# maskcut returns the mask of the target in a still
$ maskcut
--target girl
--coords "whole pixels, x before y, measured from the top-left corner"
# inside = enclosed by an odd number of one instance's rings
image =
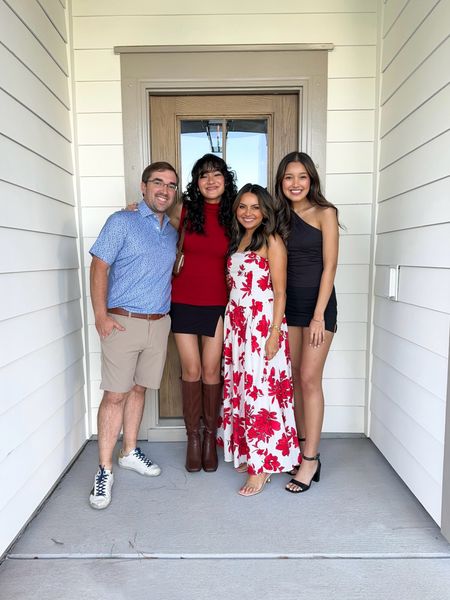
[[[322,376],[325,362],[336,328],[337,308],[334,284],[338,254],[338,222],[337,209],[325,199],[321,191],[319,177],[312,159],[304,152],[292,152],[283,158],[278,168],[275,189],[280,224],[286,225],[288,229],[287,241],[288,253],[286,319],[288,324],[294,388],[296,421],[302,449],[302,461],[294,477],[286,486],[287,492],[300,493],[309,490],[312,481],[319,482],[321,469],[319,449],[320,436],[323,422],[324,402],[322,387]]]
[[[183,248],[184,264],[180,274],[173,279],[171,312],[172,326],[182,368],[182,403],[187,435],[186,469],[190,472],[200,471],[202,467],[207,473],[217,470],[216,432],[218,415],[222,394],[220,370],[223,342],[223,320],[227,297],[225,274],[225,258],[228,250],[231,219],[231,207],[237,192],[234,174],[222,159],[212,154],[206,154],[194,164],[190,181],[177,214],[171,216],[171,221],[180,232],[185,228]],[[203,415],[204,430],[203,445],[200,438],[200,419]]]
[[[240,191],[233,205],[232,233],[228,263],[230,294],[225,317],[224,365],[224,398],[219,421],[218,443],[224,447],[225,461],[233,461],[239,471],[249,471],[247,480],[238,493],[244,496],[252,496],[261,492],[272,473],[291,470],[298,461],[299,453],[293,408],[293,400],[286,321],[284,317],[286,280],[286,250],[283,240],[276,232],[276,221],[272,196],[260,185],[246,184]]]

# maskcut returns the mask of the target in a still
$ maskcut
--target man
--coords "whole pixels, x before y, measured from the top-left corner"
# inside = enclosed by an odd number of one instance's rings
[[[112,469],[113,450],[123,426],[123,441],[118,460],[120,466],[147,476],[158,476],[162,470],[137,448],[137,436],[142,418],[146,388],[159,389],[165,361],[170,323],[169,315],[172,269],[176,254],[177,231],[170,224],[166,213],[175,201],[178,179],[175,169],[167,162],[156,162],[149,165],[142,174],[141,188],[143,199],[136,211],[119,211],[109,217],[90,251],[93,258],[91,266],[91,296],[95,317],[95,325],[101,339],[102,357],[102,375],[101,388],[104,392],[98,414],[99,469],[95,476],[93,489],[90,495],[90,505],[96,509],[104,509],[110,504],[112,487],[114,479]]]

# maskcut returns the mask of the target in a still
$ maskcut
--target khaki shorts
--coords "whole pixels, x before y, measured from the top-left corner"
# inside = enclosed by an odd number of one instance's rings
[[[101,372],[102,378],[100,388],[104,390],[119,393],[126,393],[136,384],[146,388],[159,389],[165,363],[167,348],[167,342],[171,324],[171,320],[169,314],[158,320],[148,320],[118,315],[110,314],[112,318],[125,328],[125,331],[119,331],[115,327],[109,336],[101,340],[102,355],[101,360]]]

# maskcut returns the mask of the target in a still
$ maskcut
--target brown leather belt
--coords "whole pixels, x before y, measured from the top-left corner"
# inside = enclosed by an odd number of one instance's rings
[[[116,314],[128,317],[143,319],[150,320],[158,320],[166,316],[167,313],[161,314],[155,314],[135,313],[125,310],[121,308],[109,308],[108,311],[109,313]]]

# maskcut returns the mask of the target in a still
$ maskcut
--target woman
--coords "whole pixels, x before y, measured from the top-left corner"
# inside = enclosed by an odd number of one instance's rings
[[[303,152],[292,152],[283,158],[277,170],[275,190],[280,224],[287,224],[289,231],[287,238],[288,255],[286,317],[288,325],[294,389],[296,422],[302,453],[302,460],[294,477],[286,486],[287,492],[302,493],[309,489],[312,481],[319,482],[321,469],[319,447],[324,411],[324,400],[322,388],[322,377],[324,366],[336,328],[337,308],[334,284],[338,254],[339,225],[336,207],[326,200],[321,192],[319,176],[311,158]]]
[[[182,373],[182,403],[187,435],[186,469],[190,472],[200,471],[202,467],[207,473],[217,470],[218,463],[215,438],[222,391],[220,372],[223,343],[223,319],[228,297],[225,278],[225,258],[228,250],[231,219],[231,207],[237,192],[234,174],[220,157],[207,153],[194,164],[190,181],[177,214],[171,216],[171,221],[180,232],[185,229],[183,245],[184,264],[179,275],[173,279],[171,312],[172,329],[180,358]],[[200,419],[203,415],[204,432],[203,445],[200,438]]]
[[[233,461],[239,472],[249,471],[247,480],[238,493],[244,496],[253,496],[261,492],[272,473],[288,471],[298,462],[299,452],[293,407],[293,400],[286,321],[284,317],[286,280],[286,250],[283,240],[276,232],[276,221],[272,196],[260,185],[246,184],[239,192],[233,206],[233,221],[228,268],[230,295],[225,318],[224,367],[224,398],[219,421],[218,443],[224,447],[225,461]]]

